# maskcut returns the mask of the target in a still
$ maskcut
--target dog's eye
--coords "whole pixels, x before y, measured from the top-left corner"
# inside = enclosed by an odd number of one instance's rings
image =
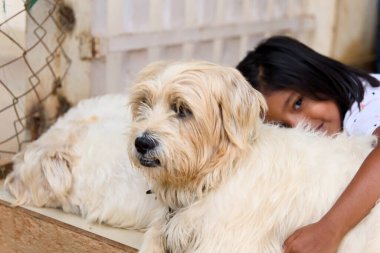
[[[145,97],[141,98],[141,102],[140,100],[141,104],[148,104],[148,99]]]
[[[190,116],[193,113],[190,110],[185,107],[181,105],[174,104],[171,106],[173,111],[177,114],[178,117],[183,118]]]
[[[149,98],[145,97],[141,97],[143,98],[140,98],[140,105],[146,107],[150,107],[151,105],[151,100],[150,102]]]
[[[179,117],[183,118],[189,116],[191,113],[188,109],[183,107],[184,106],[180,106],[178,107],[178,111],[177,113]]]

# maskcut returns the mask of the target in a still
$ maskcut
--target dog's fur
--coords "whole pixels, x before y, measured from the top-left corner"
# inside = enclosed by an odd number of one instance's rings
[[[130,131],[130,157],[133,164],[144,173],[157,196],[167,207],[166,213],[157,217],[155,223],[146,233],[141,252],[157,253],[162,252],[282,252],[282,242],[299,227],[317,221],[332,205],[351,179],[365,158],[376,144],[376,137],[348,137],[342,134],[330,138],[312,131],[306,132],[302,128],[288,129],[262,123],[260,117],[266,107],[262,96],[250,86],[236,70],[203,62],[161,64],[148,66],[132,90],[130,101],[133,119]],[[339,252],[378,252],[380,248],[380,210],[377,205],[368,216],[348,234],[340,245]]]
[[[263,123],[260,116],[265,110],[264,98],[251,87],[236,70],[203,62],[184,63],[157,63],[146,67],[140,74],[131,92],[130,104],[131,112],[126,108],[127,98],[121,95],[111,95],[82,102],[57,122],[47,133],[16,156],[14,171],[6,178],[6,186],[16,198],[18,204],[32,204],[38,206],[60,207],[65,211],[79,214],[86,218],[115,226],[145,229],[153,218],[155,223],[146,234],[141,251],[150,253],[161,252],[282,252],[282,242],[299,227],[316,221],[329,209],[348,183],[372,148],[375,138],[371,137],[356,138],[343,135],[329,137],[299,128],[285,129]],[[380,247],[380,211],[377,205],[369,215],[347,235],[341,245],[339,252],[377,252]],[[139,170],[133,170],[127,155],[127,149],[132,162]],[[145,195],[147,189],[152,189],[155,195]],[[156,195],[164,207],[154,199]],[[140,175],[139,171],[145,175],[146,179]]]
[[[14,159],[14,171],[6,177],[5,186],[15,197],[17,205],[26,204],[41,207],[58,207],[67,212],[78,214],[91,221],[102,222],[113,226],[143,230],[147,228],[156,210],[161,209],[159,202],[155,200],[153,195],[147,195],[146,191],[150,189],[143,176],[131,167],[128,157],[126,135],[130,121],[130,113],[127,107],[127,96],[121,95],[109,95],[83,101],[61,118],[44,134],[36,141],[27,146],[25,150],[16,155]]]

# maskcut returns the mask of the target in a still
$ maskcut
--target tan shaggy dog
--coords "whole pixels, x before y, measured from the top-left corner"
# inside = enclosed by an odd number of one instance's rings
[[[261,117],[266,107],[263,97],[249,85],[237,70],[204,62],[160,63],[145,67],[131,92],[130,102],[133,120],[131,124],[129,149],[131,161],[146,177],[154,192],[167,208],[156,216],[154,224],[146,233],[141,252],[151,253],[166,252],[243,252],[269,253],[282,252],[282,242],[299,227],[317,221],[331,206],[347,185],[375,143],[375,137],[348,137],[344,135],[329,137],[310,131],[306,132],[300,128],[288,129],[262,123]],[[380,252],[380,209],[377,205],[369,215],[346,236],[340,246],[339,253]]]

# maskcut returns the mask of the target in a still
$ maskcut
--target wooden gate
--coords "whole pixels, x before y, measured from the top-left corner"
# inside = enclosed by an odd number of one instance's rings
[[[201,59],[229,66],[235,66],[242,57],[261,39],[272,34],[288,34],[298,37],[307,37],[314,28],[314,18],[308,11],[309,1],[301,0],[179,0],[126,0],[102,1],[95,1],[93,32],[96,41],[97,55],[94,60],[92,81],[93,94],[97,94],[121,91],[127,87],[138,70],[151,61],[160,60],[178,60]]]

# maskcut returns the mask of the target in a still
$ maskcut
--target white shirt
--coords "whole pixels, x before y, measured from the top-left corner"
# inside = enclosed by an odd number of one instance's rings
[[[377,127],[380,127],[380,87],[373,87],[367,82],[363,82],[363,86],[365,90],[364,97],[362,101],[359,106],[356,101],[346,113],[343,122],[343,130],[349,135],[371,135]],[[376,79],[380,80],[380,74],[372,74]]]

